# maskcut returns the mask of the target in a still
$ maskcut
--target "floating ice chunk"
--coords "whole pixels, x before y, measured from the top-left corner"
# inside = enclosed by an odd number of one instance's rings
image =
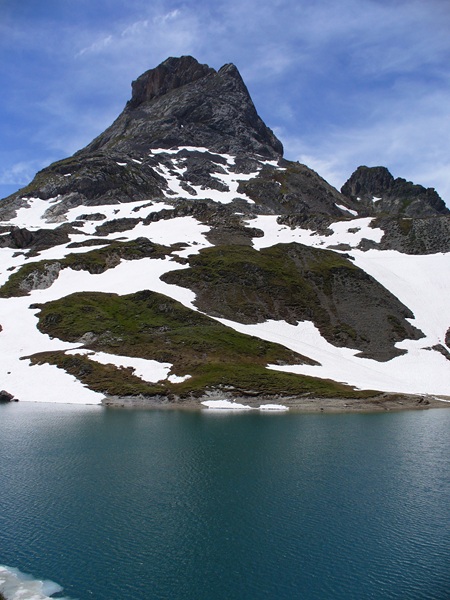
[[[252,410],[252,407],[238,403],[233,402],[226,400],[209,400],[207,401],[202,401],[201,404],[205,406],[209,409],[222,410]]]
[[[9,600],[51,600],[52,595],[62,593],[62,587],[58,584],[49,580],[42,580],[34,579],[33,576],[23,573],[17,569],[5,566],[0,566],[0,592]],[[60,600],[64,600],[60,595]]]
[[[259,408],[260,411],[288,411],[289,409],[287,406],[279,404],[264,404],[266,405],[261,405]]]

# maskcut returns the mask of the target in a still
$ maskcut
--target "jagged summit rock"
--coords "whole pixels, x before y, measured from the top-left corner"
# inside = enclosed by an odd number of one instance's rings
[[[167,59],[157,67],[149,70],[144,73],[136,80],[132,82],[132,97],[128,104],[128,108],[135,108],[144,102],[148,102],[154,98],[161,96],[175,89],[187,84],[192,83],[206,75],[215,73],[214,69],[205,64],[201,64],[194,58],[190,56],[183,56],[179,58],[171,57]]]
[[[394,178],[386,167],[378,166],[374,167],[360,166],[356,170],[342,187],[341,192],[348,198],[358,202],[365,207],[369,214],[379,214],[400,215],[408,217],[425,217],[449,214],[449,210],[434,188],[428,188],[409,182],[402,178]]]
[[[132,97],[119,117],[110,127],[83,150],[83,154],[100,150],[111,150],[130,153],[144,153],[155,148],[169,148],[177,146],[192,146],[205,147],[214,152],[236,154],[245,153],[255,154],[270,158],[280,158],[283,153],[282,144],[260,118],[237,68],[232,64],[227,64],[217,71],[189,56],[178,58],[169,58],[157,67],[141,75],[132,85]]]

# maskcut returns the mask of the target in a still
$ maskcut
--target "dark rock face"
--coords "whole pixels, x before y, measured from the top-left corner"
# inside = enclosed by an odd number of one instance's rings
[[[101,149],[142,155],[154,148],[170,148],[176,146],[193,146],[206,147],[215,152],[236,154],[243,153],[258,154],[266,157],[277,158],[281,157],[283,150],[281,143],[259,117],[245,85],[236,67],[231,64],[224,65],[218,72],[205,65],[200,65],[193,57],[170,58],[156,68],[146,72],[133,83],[133,96],[123,112],[113,124],[82,151],[83,154]]]
[[[186,84],[192,83],[209,74],[214,74],[215,70],[205,65],[199,64],[192,56],[184,56],[178,59],[173,57],[169,58],[157,67],[146,72],[132,82],[132,97],[128,104],[129,107],[134,108],[157,97],[165,94]]]
[[[9,233],[0,237],[0,247],[7,247],[15,249],[25,249],[30,250],[32,254],[51,247],[70,242],[69,234],[71,227],[66,224],[54,229],[41,229],[31,232],[25,228],[11,227]]]
[[[441,198],[433,188],[425,188],[421,185],[417,185],[400,178],[395,179],[385,167],[372,167],[360,166],[351,176],[341,189],[342,194],[356,202],[365,210],[367,215],[384,214],[411,217],[426,217],[449,214],[449,210]]]
[[[0,393],[0,403],[9,402],[13,401],[14,400],[14,396],[6,391],[5,390],[1,390]]]
[[[85,156],[81,159],[73,157],[56,162],[39,172],[27,187],[5,200],[0,207],[0,219],[12,218],[14,210],[27,203],[19,198],[36,197],[46,200],[58,198],[58,202],[50,206],[45,216],[49,221],[58,222],[66,211],[77,206],[95,206],[101,204],[113,204],[160,196],[166,185],[165,179],[158,174],[148,162],[137,164],[130,157],[111,153],[98,153]]]

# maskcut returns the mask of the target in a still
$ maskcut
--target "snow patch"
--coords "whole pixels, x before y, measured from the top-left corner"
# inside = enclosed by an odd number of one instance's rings
[[[332,223],[328,228],[334,232],[330,235],[322,235],[309,229],[293,228],[277,223],[277,215],[262,215],[247,221],[248,225],[263,231],[265,236],[253,238],[253,247],[258,250],[272,246],[276,244],[296,242],[313,247],[321,247],[334,246],[340,244],[347,244],[353,248],[357,247],[363,238],[379,243],[384,234],[382,229],[369,227],[373,217],[360,218]]]
[[[167,379],[169,371],[172,367],[172,363],[161,363],[157,361],[125,356],[116,355],[103,352],[93,352],[87,349],[76,349],[67,351],[66,354],[75,355],[82,355],[86,356],[90,359],[104,365],[111,364],[120,368],[130,368],[134,370],[133,374],[145,382],[154,383]]]
[[[167,379],[172,383],[181,383],[191,378],[191,375],[179,376],[172,374]]]
[[[353,216],[357,216],[358,214],[357,212],[342,205],[340,205],[336,203],[335,206],[341,210],[345,211],[353,215]]]

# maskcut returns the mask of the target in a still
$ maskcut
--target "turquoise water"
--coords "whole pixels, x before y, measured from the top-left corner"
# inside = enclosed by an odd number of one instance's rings
[[[450,410],[363,415],[225,414],[198,412],[118,411],[99,408],[20,403],[0,406],[0,563],[61,584],[65,596],[86,600],[167,600],[352,599],[446,600],[450,599]]]

